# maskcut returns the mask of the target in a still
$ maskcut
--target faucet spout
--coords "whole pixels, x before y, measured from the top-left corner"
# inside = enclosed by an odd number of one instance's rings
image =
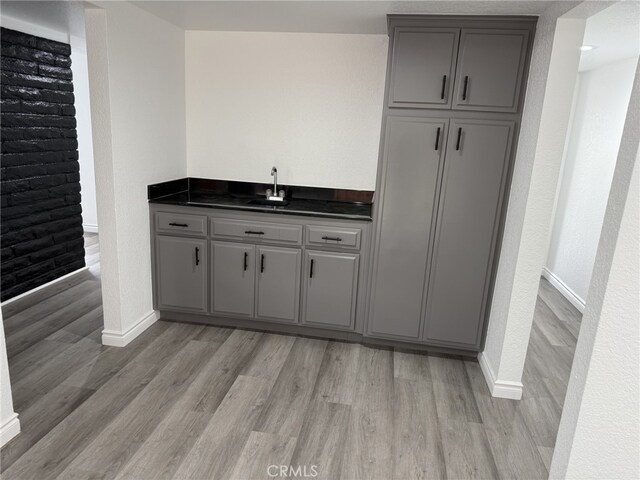
[[[277,169],[274,165],[271,170],[271,174],[274,178],[274,182],[273,191],[271,196],[268,196],[267,200],[276,201],[284,201],[284,197],[280,197],[278,193],[277,180]]]
[[[278,190],[277,189],[277,169],[274,165],[271,170],[271,176],[275,177],[274,178],[274,183],[273,194],[276,195],[277,195]]]

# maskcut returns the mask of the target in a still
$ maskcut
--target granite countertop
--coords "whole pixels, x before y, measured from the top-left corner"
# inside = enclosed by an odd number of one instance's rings
[[[275,214],[313,216],[331,218],[372,221],[372,206],[371,202],[346,201],[334,200],[334,198],[350,198],[367,199],[367,196],[358,191],[356,195],[349,195],[350,191],[304,187],[291,187],[283,186],[287,192],[285,205],[272,206],[250,204],[251,200],[264,199],[264,194],[259,194],[262,184],[250,184],[243,182],[223,182],[231,185],[227,188],[201,188],[211,186],[203,182],[218,182],[199,179],[182,179],[149,186],[148,191],[149,203],[169,205],[189,206],[259,212]],[[300,198],[304,196],[317,198]]]

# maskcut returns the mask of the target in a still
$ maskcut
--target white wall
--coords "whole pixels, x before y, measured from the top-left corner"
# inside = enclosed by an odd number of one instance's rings
[[[579,49],[583,36],[585,19],[557,18],[567,6],[557,4],[551,6],[539,19],[535,38],[523,116],[495,285],[485,347],[479,358],[487,383],[494,396],[518,399],[522,396],[522,376],[535,305],[540,274],[548,247],[548,236],[556,189],[570,113],[579,60]]]
[[[88,76],[83,8],[78,2],[21,2],[11,1],[2,3],[1,23],[3,27],[70,44],[72,51],[71,55],[76,113],[80,171],[82,218],[86,229],[97,232],[97,215],[90,110]]]
[[[280,183],[369,190],[374,190],[379,147],[388,39],[386,35],[220,32],[186,31],[187,172],[189,176],[269,183],[271,166],[278,166]]]
[[[89,82],[87,61],[86,42],[84,37],[71,36],[73,81],[74,87],[77,128],[80,171],[82,218],[85,231],[97,232],[98,228],[96,196],[94,164],[90,104]]]
[[[545,274],[576,307],[583,310],[591,278],[599,238],[608,198],[637,63],[637,57],[619,61],[579,73],[572,127],[569,134],[561,181],[559,185],[556,210]]]
[[[638,320],[640,309],[639,293],[640,289],[640,187],[639,169],[640,133],[640,76],[636,70],[636,76],[612,183],[585,312],[583,318],[550,471],[550,479],[625,479],[634,480],[640,478],[640,418],[637,411],[640,401],[640,324]]]
[[[0,447],[6,444],[12,438],[20,432],[20,424],[18,419],[18,415],[14,412],[11,387],[8,364],[2,313],[0,309]]]
[[[146,185],[186,176],[185,141],[184,31],[126,2],[100,2],[99,7],[86,12],[90,84],[100,232],[104,319],[103,343],[120,346],[126,344],[155,320],[152,305],[149,220]]]

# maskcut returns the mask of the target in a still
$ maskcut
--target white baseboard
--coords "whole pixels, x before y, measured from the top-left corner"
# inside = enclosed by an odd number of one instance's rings
[[[119,347],[124,347],[138,336],[151,325],[157,321],[158,315],[156,311],[153,311],[140,319],[131,327],[124,332],[109,330],[103,330],[102,335],[102,341],[103,345]]]
[[[20,433],[20,423],[18,418],[18,414],[14,412],[11,416],[5,423],[0,426],[0,447],[4,446],[13,438]]]
[[[33,289],[11,298],[1,303],[0,306],[5,306],[10,304],[33,293],[46,288],[54,284],[69,278],[76,275],[89,269],[90,268],[86,266],[82,268],[69,273],[62,276],[49,282],[39,286]]]
[[[497,380],[493,367],[490,364],[486,356],[481,352],[478,356],[479,363],[491,394],[493,397],[519,400],[522,398],[523,386],[522,382],[503,381]]]
[[[584,313],[586,302],[569,287],[557,276],[546,267],[543,267],[542,273],[543,277],[547,279],[551,285],[553,285],[572,305],[582,313]]]
[[[89,233],[98,233],[98,227],[97,225],[87,224],[83,224],[83,228],[84,232]]]

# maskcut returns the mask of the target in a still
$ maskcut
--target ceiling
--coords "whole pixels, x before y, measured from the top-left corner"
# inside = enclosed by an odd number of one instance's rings
[[[329,33],[386,34],[386,13],[470,14],[539,14],[553,2],[516,0],[508,1],[485,0],[451,1],[307,1],[238,1],[133,1],[137,6],[186,30],[255,31]]]
[[[615,61],[640,55],[640,3],[633,1],[617,3],[601,11],[587,20],[583,44],[594,46],[593,50],[581,53],[580,71],[590,70]]]

